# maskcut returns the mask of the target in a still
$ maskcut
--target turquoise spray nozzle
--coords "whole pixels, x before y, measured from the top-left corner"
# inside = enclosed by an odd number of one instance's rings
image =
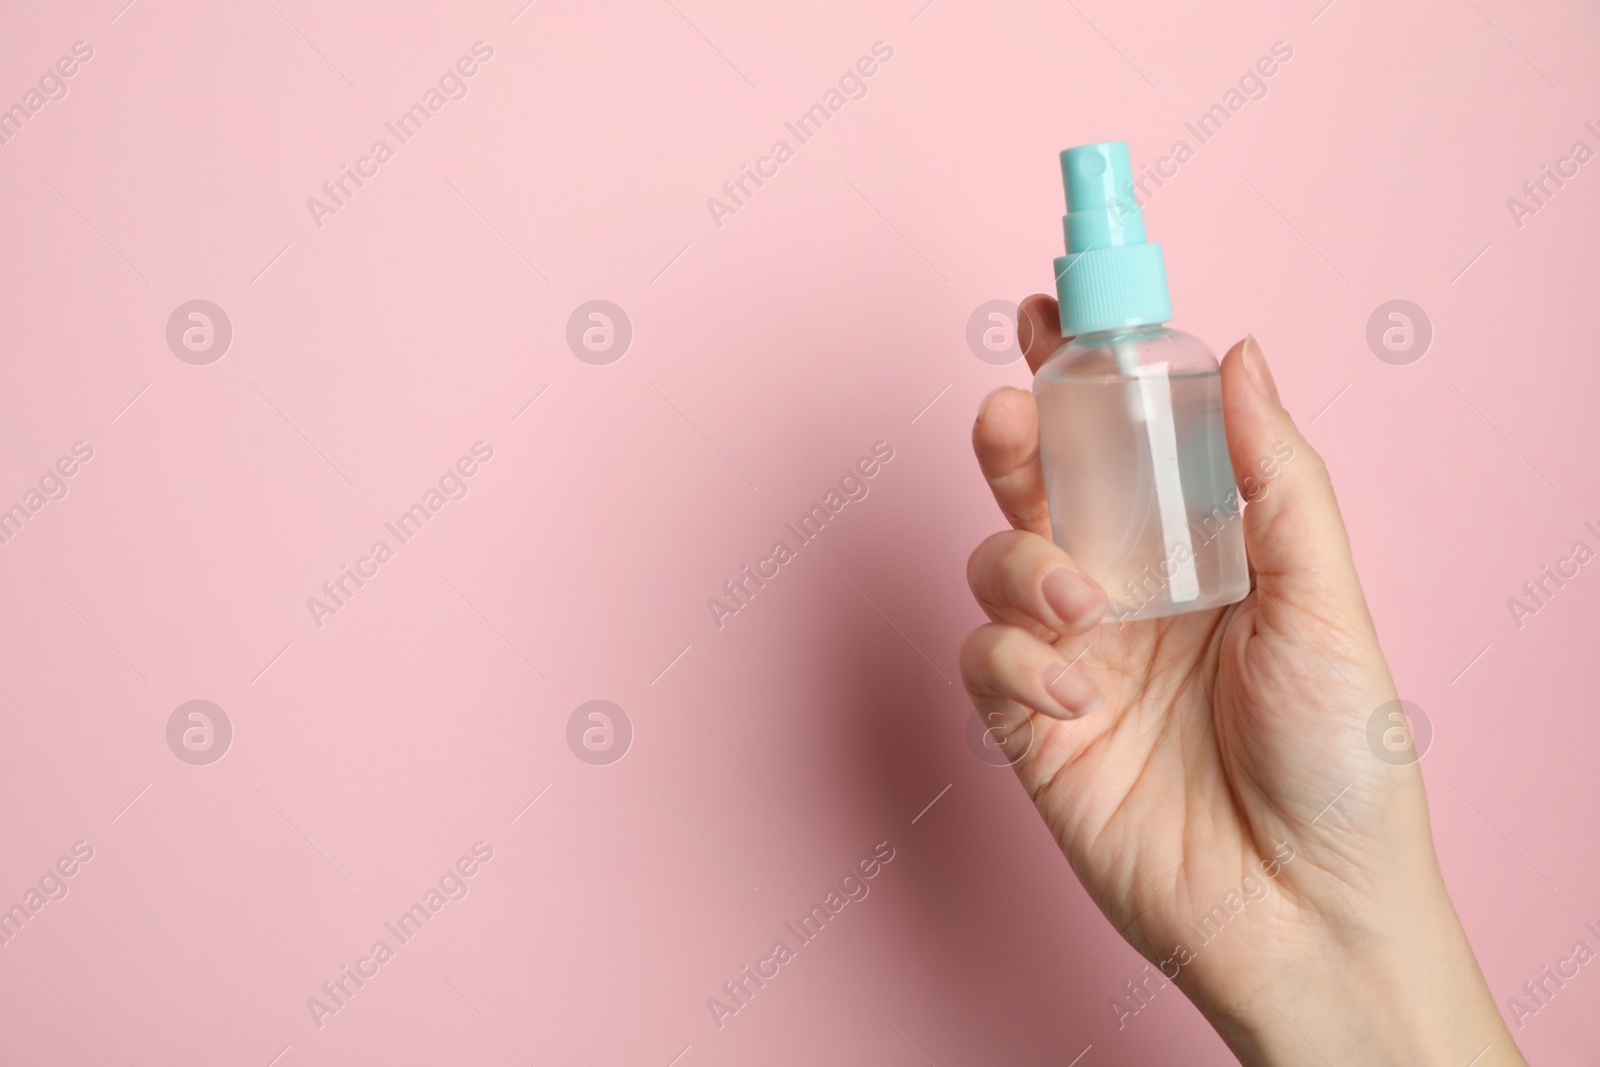
[[[1063,220],[1067,254],[1054,260],[1063,335],[1070,336],[1165,322],[1172,317],[1161,246],[1147,241],[1141,206],[1136,198],[1129,152],[1126,142],[1104,142],[1068,148],[1059,155],[1069,210]]]

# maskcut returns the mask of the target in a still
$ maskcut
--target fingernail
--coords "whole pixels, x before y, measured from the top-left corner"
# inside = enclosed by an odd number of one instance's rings
[[[1091,579],[1068,567],[1057,567],[1047,573],[1042,582],[1042,592],[1047,602],[1060,618],[1074,631],[1086,629],[1098,622],[1105,610],[1106,599],[1103,590]]]
[[[1032,344],[1035,331],[1031,314],[1019,307],[1017,319],[1017,339],[1020,350],[1025,358]]]
[[[1068,664],[1057,663],[1047,666],[1044,670],[1045,688],[1070,717],[1078,717],[1093,711],[1103,700],[1103,696],[1093,682],[1080,670]]]
[[[1245,364],[1258,390],[1276,405],[1282,406],[1272,374],[1259,345],[1252,334],[1247,334],[1242,351]]]

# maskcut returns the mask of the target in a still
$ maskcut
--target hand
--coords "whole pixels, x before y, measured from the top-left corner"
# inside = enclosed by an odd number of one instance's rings
[[[1244,601],[1226,608],[1123,624],[1107,620],[1105,593],[1054,544],[1038,450],[1038,414],[1032,394],[1004,387],[985,399],[972,434],[979,464],[1012,528],[986,539],[971,556],[968,580],[990,622],[970,634],[960,656],[965,685],[1085,888],[1122,936],[1191,998],[1244,1063],[1523,1065],[1477,967],[1445,890],[1434,854],[1421,773],[1380,760],[1366,742],[1369,716],[1397,695],[1369,616],[1327,470],[1283,408],[1259,346],[1246,338],[1221,363],[1224,416],[1236,483],[1250,488],[1242,519],[1254,586]],[[1062,344],[1054,300],[1035,295],[1019,309],[1019,335],[1034,370]]]

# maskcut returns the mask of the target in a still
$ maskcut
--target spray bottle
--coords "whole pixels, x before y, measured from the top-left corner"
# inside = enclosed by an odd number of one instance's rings
[[[1062,335],[1070,338],[1039,369],[1033,386],[1039,409],[1040,451],[1056,542],[1109,593],[1112,617],[1124,622],[1204,610],[1238,602],[1250,591],[1241,515],[1224,433],[1218,360],[1200,339],[1162,325],[1172,317],[1161,245],[1147,242],[1142,210],[1135,198],[1128,147],[1125,142],[1105,142],[1069,148],[1060,155],[1068,209],[1064,222],[1067,254],[1055,260]]]

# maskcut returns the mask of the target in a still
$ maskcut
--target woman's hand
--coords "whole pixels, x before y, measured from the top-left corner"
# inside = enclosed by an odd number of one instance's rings
[[[1260,348],[1247,337],[1221,363],[1224,415],[1235,478],[1249,501],[1241,519],[1253,575],[1253,592],[1232,607],[1123,624],[1107,617],[1105,594],[1053,541],[1038,448],[1037,410],[1032,394],[1007,387],[986,397],[972,435],[979,464],[1012,528],[987,539],[970,557],[969,584],[991,621],[968,637],[960,659],[966,687],[1087,891],[1123,936],[1192,999],[1243,1061],[1253,1064],[1434,1064],[1481,1067],[1523,1063],[1487,989],[1443,886],[1432,845],[1423,781],[1417,767],[1380,760],[1367,743],[1368,718],[1397,696],[1367,609],[1327,470],[1282,407]],[[1054,300],[1035,295],[1019,310],[1019,334],[1033,370],[1062,344]]]

